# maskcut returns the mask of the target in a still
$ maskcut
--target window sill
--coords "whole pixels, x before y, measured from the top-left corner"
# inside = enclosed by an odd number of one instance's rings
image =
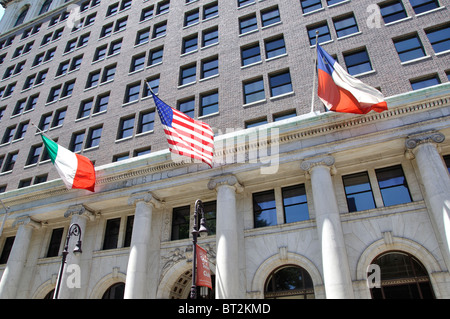
[[[429,59],[432,57],[430,55],[426,55],[428,56],[425,56],[411,60],[403,62],[401,62],[401,65],[405,65],[414,64],[414,63]]]

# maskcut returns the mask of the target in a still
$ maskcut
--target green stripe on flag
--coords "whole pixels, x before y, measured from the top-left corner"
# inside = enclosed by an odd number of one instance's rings
[[[53,141],[42,134],[41,135],[42,139],[53,164],[55,163],[55,161],[58,151],[58,144]]]

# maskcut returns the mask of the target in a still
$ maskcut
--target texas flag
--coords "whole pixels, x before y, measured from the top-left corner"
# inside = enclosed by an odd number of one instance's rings
[[[387,105],[382,94],[376,89],[363,83],[363,82],[347,73],[327,52],[317,45],[318,67],[318,96],[329,110],[337,112],[361,114],[365,114],[372,110],[377,112],[381,112],[387,110]]]

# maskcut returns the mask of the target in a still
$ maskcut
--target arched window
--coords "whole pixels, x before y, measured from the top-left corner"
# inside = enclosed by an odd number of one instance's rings
[[[14,27],[22,24],[23,23],[28,12],[29,8],[27,5],[21,12],[18,17],[14,25]]]
[[[313,283],[311,277],[307,271],[301,267],[292,265],[287,265],[279,268],[272,272],[272,273],[268,278],[265,285],[265,298],[276,299],[314,299],[315,297]]]
[[[102,299],[122,299],[124,298],[124,294],[125,284],[123,283],[116,283],[109,287],[105,292],[102,297]]]
[[[41,7],[40,12],[39,10],[39,15],[46,13],[49,9],[51,5],[52,1],[53,0],[45,0]]]
[[[435,298],[428,274],[424,266],[413,256],[403,252],[396,251],[382,254],[375,259],[371,264],[376,264],[380,267],[381,275],[381,288],[371,288],[371,294],[373,299],[433,299]]]

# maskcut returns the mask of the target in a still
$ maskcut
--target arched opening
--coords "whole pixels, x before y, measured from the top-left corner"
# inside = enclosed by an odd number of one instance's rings
[[[49,9],[51,5],[53,0],[45,0],[42,5],[39,12],[39,15],[46,13],[46,12],[50,10]]]
[[[102,299],[123,299],[124,297],[125,283],[119,282],[121,283],[116,283],[110,286],[105,292],[102,297]]]
[[[15,27],[22,24],[25,20],[27,14],[29,10],[29,6],[26,6],[21,12],[15,22],[14,27]]]
[[[268,299],[314,299],[315,297],[313,282],[311,277],[305,269],[301,267],[293,265],[285,265],[276,269],[271,273],[266,281],[264,295]]]
[[[393,251],[384,253],[375,258],[372,263],[380,266],[380,288],[371,288],[371,295],[373,299],[434,299],[435,297],[430,281],[428,273],[422,263],[413,256],[407,253],[399,251]]]
[[[182,273],[172,287],[170,293],[169,299],[190,299],[190,291],[192,284],[192,271],[188,270]],[[212,284],[213,289],[212,290],[206,287],[201,287],[197,286],[197,299],[215,299],[215,290],[214,292],[215,284],[215,275],[211,274],[211,278]]]

